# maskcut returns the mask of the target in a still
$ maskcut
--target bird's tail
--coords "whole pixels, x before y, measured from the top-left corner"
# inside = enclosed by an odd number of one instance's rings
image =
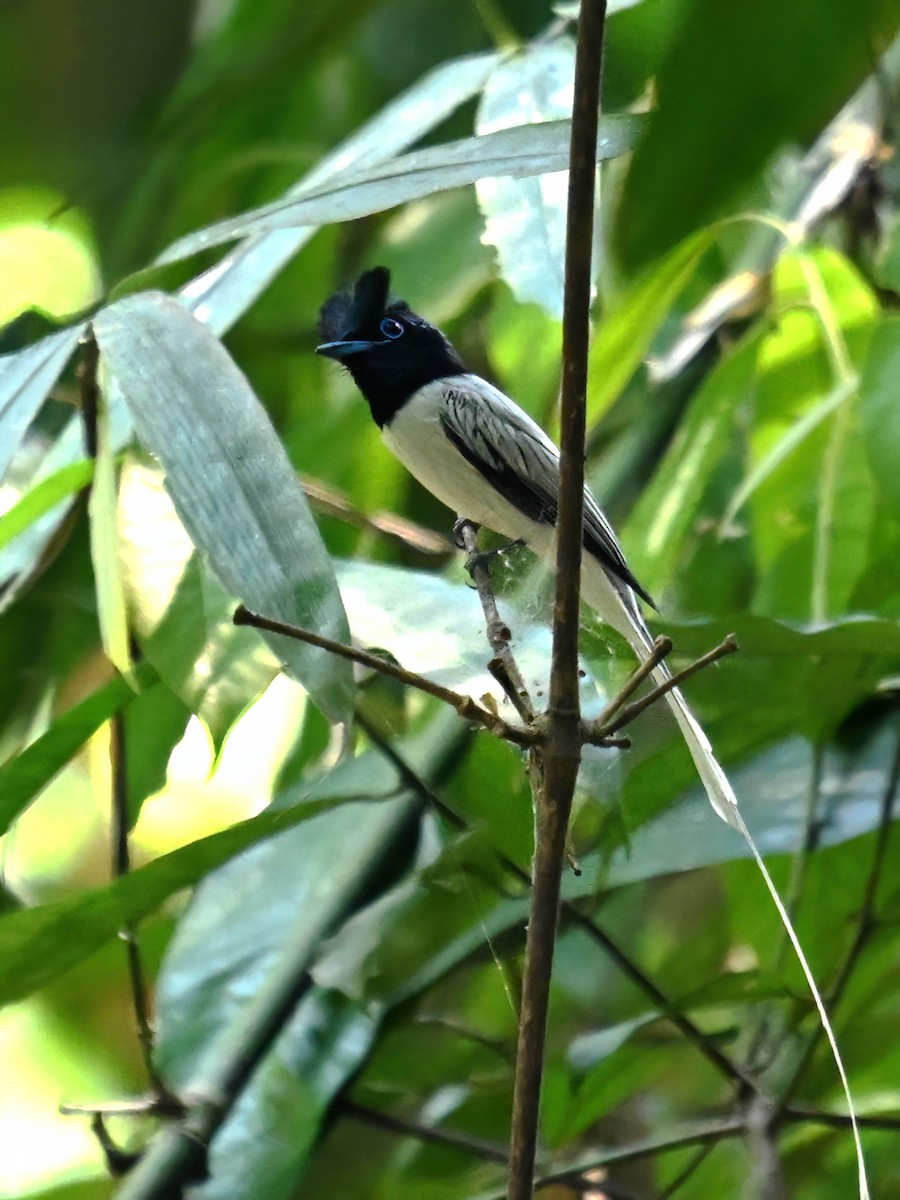
[[[621,589],[611,581],[600,563],[586,555],[584,562],[582,589],[584,599],[602,619],[626,638],[640,661],[644,661],[653,648],[653,640],[630,589]],[[724,772],[715,757],[708,738],[690,709],[680,689],[674,688],[666,694],[665,699],[674,716],[714,810],[727,823],[740,830],[742,824],[735,794]],[[652,679],[658,685],[664,684],[672,677],[666,663],[662,663],[652,672]]]
[[[739,813],[736,796],[724,772],[715,756],[708,738],[690,709],[680,689],[676,687],[670,690],[665,697],[679,727],[711,804],[718,816],[737,829],[741,829],[743,822]],[[651,674],[654,682],[659,685],[666,683],[672,676],[664,663]],[[641,658],[645,658],[649,649],[644,643],[634,647]]]
[[[859,1200],[869,1200],[869,1191],[855,1108],[848,1080],[832,1026],[818,987],[790,917],[760,853],[741,815],[735,794],[723,770],[716,759],[708,738],[678,688],[672,688],[665,698],[676,720],[713,808],[718,815],[740,833],[748,847],[771,897],[807,982],[837,1068],[848,1107],[857,1159]],[[599,562],[587,557],[583,563],[582,596],[602,619],[628,640],[639,660],[644,661],[653,648],[653,640],[631,591],[620,590],[609,578]],[[664,662],[652,672],[653,681],[661,686],[672,677]]]

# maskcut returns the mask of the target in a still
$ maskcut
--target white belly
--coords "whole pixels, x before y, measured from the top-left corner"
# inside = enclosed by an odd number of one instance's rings
[[[401,408],[381,434],[386,445],[422,485],[457,514],[512,539],[522,538],[531,543],[538,526],[496,492],[476,468],[462,456],[447,436],[440,422],[441,398],[445,389],[452,386],[453,380],[440,380],[426,386]]]

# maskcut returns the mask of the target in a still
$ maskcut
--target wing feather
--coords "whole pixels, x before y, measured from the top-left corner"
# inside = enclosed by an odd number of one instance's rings
[[[538,425],[501,392],[477,377],[462,377],[446,387],[440,421],[445,433],[457,449],[505,499],[534,521],[555,526],[558,513],[560,457],[557,447]],[[631,572],[615,533],[590,491],[584,487],[584,548],[599,561],[613,580],[628,587],[654,608],[653,601]],[[472,380],[477,386],[465,387]]]

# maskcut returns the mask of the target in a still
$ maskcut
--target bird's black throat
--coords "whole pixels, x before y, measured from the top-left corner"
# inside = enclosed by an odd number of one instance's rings
[[[423,387],[439,379],[466,373],[466,369],[451,343],[438,329],[413,312],[402,300],[389,300],[389,272],[384,267],[376,267],[360,276],[351,291],[338,292],[327,301],[320,312],[320,332],[327,341],[318,352],[337,359],[350,373],[369,405],[373,418],[380,427],[387,425],[402,406]]]
[[[372,416],[379,427],[388,425],[396,414],[420,389],[436,380],[466,373],[466,369],[448,342],[447,353],[441,353],[433,346],[404,347],[402,353],[392,345],[386,348],[379,345],[348,358],[344,363],[369,405]]]

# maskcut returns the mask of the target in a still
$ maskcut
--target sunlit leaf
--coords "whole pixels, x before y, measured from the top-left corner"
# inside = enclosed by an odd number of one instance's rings
[[[168,687],[203,720],[217,748],[241,713],[264,691],[279,669],[276,657],[250,627],[234,626],[234,600],[193,546],[164,487],[161,471],[129,458],[121,473],[118,520],[121,554],[132,629],[146,659],[153,664]]]
[[[71,356],[86,326],[82,324],[59,331],[16,353],[0,357],[0,479],[4,474],[28,427]]]
[[[631,554],[631,567],[653,596],[664,604],[666,592],[677,583],[677,565],[684,555],[686,542],[695,542],[697,525],[704,517],[701,505],[720,461],[734,438],[735,425],[755,381],[758,339],[752,338],[710,372],[692,400],[688,410],[651,483],[643,493],[623,533]]]
[[[135,698],[135,690],[123,678],[117,677],[55,720],[47,731],[23,751],[0,767],[0,833],[5,832],[13,821],[103,724]],[[138,687],[149,687],[157,677],[151,666],[143,664],[136,667],[135,680]]]
[[[256,842],[287,830],[344,802],[344,798],[326,791],[319,797],[309,787],[289,806],[277,809],[270,808],[256,816],[169,853],[103,887],[85,891],[59,901],[17,911],[0,919],[0,948],[6,968],[0,981],[0,1004],[11,1003],[45,985],[117,935],[122,926],[134,924],[158,908],[170,895],[196,884],[211,871]]]
[[[104,651],[117,670],[128,678],[131,673],[132,661],[116,523],[117,469],[112,442],[107,398],[101,395],[96,414],[96,449],[94,478],[88,501],[91,532],[91,555],[93,563],[98,616]]]
[[[104,312],[96,323],[96,334],[106,366],[125,396],[142,442],[158,457],[166,472],[166,484],[192,540],[207,556],[225,586],[252,609],[345,641],[347,628],[331,565],[304,495],[271,424],[246,381],[215,337],[171,298],[151,294],[125,299]],[[271,637],[276,654],[332,719],[347,720],[354,693],[349,664],[289,639]]]
[[[11,508],[0,517],[0,547],[5,546],[31,526],[34,522],[55,508],[57,504],[82,490],[94,476],[94,461],[89,459],[82,459],[62,467],[33,487]]]
[[[521,302],[535,301],[558,319],[562,319],[568,172],[560,172],[526,179],[484,178],[476,183],[476,194],[486,223],[482,240],[496,247],[501,275]],[[476,119],[476,133],[482,136],[522,124],[566,119],[571,112],[574,83],[574,44],[566,38],[539,45],[499,64],[486,80]]]
[[[641,363],[663,318],[690,278],[700,259],[713,242],[713,230],[707,230],[696,235],[675,248],[661,263],[643,273],[630,289],[616,299],[614,306],[602,318],[590,352],[587,415],[589,425],[598,422],[611,407]]]
[[[516,178],[562,170],[568,163],[569,122],[556,121],[504,130],[414,152],[363,170],[349,171],[329,185],[322,185],[298,198],[281,200],[218,223],[178,240],[160,255],[158,263],[175,261],[228,241],[285,228],[347,221],[381,211],[450,188],[463,186],[485,177],[503,175]],[[622,155],[633,146],[641,118],[633,115],[603,117],[601,121],[597,150],[598,160]]]

